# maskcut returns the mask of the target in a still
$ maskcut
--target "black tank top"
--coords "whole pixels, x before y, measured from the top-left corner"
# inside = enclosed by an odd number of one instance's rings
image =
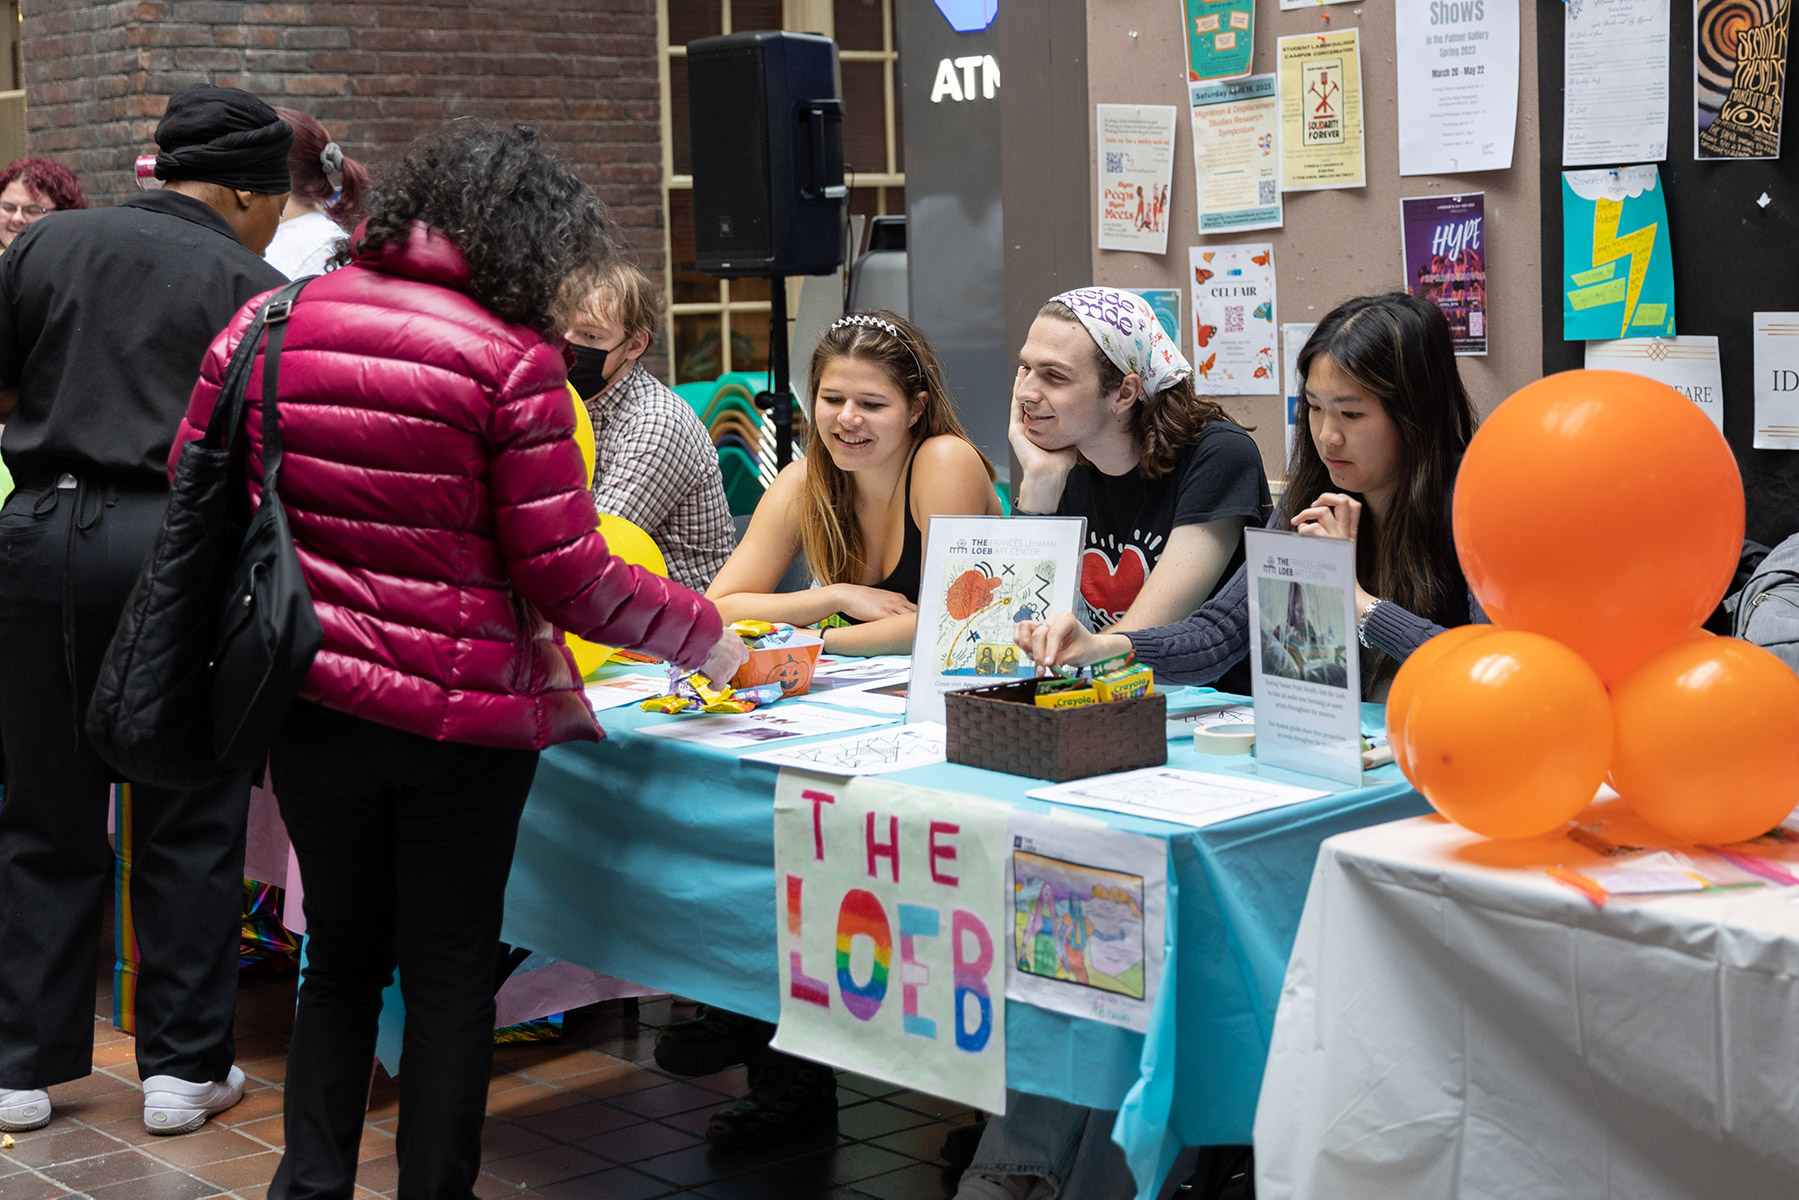
[[[921,581],[922,559],[922,533],[912,516],[910,501],[910,487],[913,459],[908,462],[905,485],[904,536],[901,555],[889,575],[874,586],[878,589],[896,592],[916,604]]]

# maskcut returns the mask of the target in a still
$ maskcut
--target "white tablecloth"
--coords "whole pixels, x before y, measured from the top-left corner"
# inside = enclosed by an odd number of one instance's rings
[[[1560,835],[1534,843],[1492,844],[1433,816],[1337,835],[1322,845],[1281,998],[1255,1124],[1258,1195],[1263,1199],[1726,1200],[1799,1197],[1799,889],[1774,888],[1609,902],[1603,909],[1544,875],[1539,867],[1585,854]]]

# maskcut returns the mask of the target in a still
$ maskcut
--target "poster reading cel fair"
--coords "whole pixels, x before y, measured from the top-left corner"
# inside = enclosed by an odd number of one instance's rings
[[[1719,346],[1717,336],[1683,335],[1669,338],[1637,338],[1586,342],[1584,364],[1587,369],[1623,371],[1644,376],[1680,391],[1700,407],[1719,430],[1723,431],[1723,395]]]
[[[1573,341],[1641,336],[1669,337],[1676,334],[1672,258],[1665,201],[1657,166],[1650,164],[1613,169],[1563,172],[1564,259],[1563,263],[1564,339]]]
[[[1799,450],[1799,312],[1758,312],[1753,315],[1753,338],[1755,383],[1753,448]]]
[[[1199,234],[1205,234],[1281,227],[1283,219],[1280,179],[1280,100],[1275,74],[1268,73],[1228,82],[1189,85]]]
[[[999,1114],[1005,1106],[1005,967],[1010,948],[1009,906],[1006,902],[1007,807],[988,800],[862,778],[849,783],[783,769],[777,779],[774,807],[774,852],[779,941],[780,1018],[774,1048]]]
[[[1791,0],[1696,0],[1694,7],[1695,159],[1778,159],[1780,151]]]
[[[1254,0],[1181,0],[1188,57],[1188,79],[1190,83],[1241,76],[1250,72],[1253,59]]]
[[[1165,253],[1176,114],[1175,107],[1102,104],[1097,106],[1098,160],[1098,247],[1102,249]]]
[[[1250,646],[1256,734],[1254,752],[1257,762],[1351,783],[1361,781],[1360,664],[1355,635],[1355,544],[1349,540],[1251,528],[1244,531],[1252,637]]]
[[[1457,355],[1485,355],[1488,351],[1486,280],[1487,248],[1484,239],[1484,192],[1463,195],[1408,198],[1401,199],[1404,280],[1407,293],[1430,300],[1447,317]]]
[[[1519,0],[1395,0],[1400,175],[1453,174],[1511,168],[1519,87]]]
[[[1036,675],[1035,666],[1012,639],[1015,622],[1073,610],[1086,526],[1085,518],[1047,517],[932,517],[925,545],[906,712],[907,722],[945,722],[945,692]]]
[[[1365,186],[1363,106],[1360,85],[1359,30],[1349,29],[1327,34],[1283,37],[1277,41],[1282,112],[1280,146],[1282,190],[1292,191]]]
[[[1280,395],[1276,356],[1275,272],[1270,242],[1190,248],[1194,321],[1194,390],[1201,395]]]

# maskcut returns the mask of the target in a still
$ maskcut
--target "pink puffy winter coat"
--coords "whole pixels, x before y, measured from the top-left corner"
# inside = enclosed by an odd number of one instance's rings
[[[301,695],[333,709],[439,740],[527,750],[601,735],[558,627],[603,644],[643,649],[689,667],[699,666],[722,632],[716,607],[688,589],[610,557],[586,486],[561,354],[536,332],[503,321],[467,294],[468,263],[450,239],[419,224],[412,236],[309,283],[294,307],[280,361],[281,495],[325,636]],[[205,430],[229,359],[254,311],[248,305],[211,345],[170,460]],[[252,497],[261,496],[261,357],[248,385],[247,428]]]

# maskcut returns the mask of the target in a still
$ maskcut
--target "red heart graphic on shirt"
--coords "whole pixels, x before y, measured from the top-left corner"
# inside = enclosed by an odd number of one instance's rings
[[[1097,614],[1109,621],[1121,619],[1144,585],[1149,569],[1141,548],[1127,545],[1121,553],[1118,564],[1114,564],[1100,548],[1089,548],[1084,551],[1080,587],[1081,595]]]

